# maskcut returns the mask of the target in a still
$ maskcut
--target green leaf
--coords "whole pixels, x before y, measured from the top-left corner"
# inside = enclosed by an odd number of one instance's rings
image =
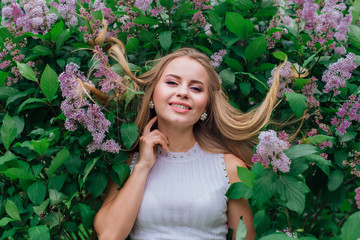
[[[0,86],[4,86],[5,84],[6,79],[8,75],[8,73],[1,71],[0,72]]]
[[[242,72],[243,71],[243,67],[241,63],[239,61],[232,58],[228,56],[226,57],[224,62],[230,67],[234,70]]]
[[[121,188],[122,185],[126,180],[129,176],[130,174],[130,170],[129,166],[125,163],[117,163],[112,166],[113,170],[117,173],[119,180],[117,183]]]
[[[233,33],[240,38],[247,41],[249,34],[253,33],[254,25],[249,19],[244,19],[243,16],[237,13],[233,12],[227,12],[226,14],[225,23],[226,27]]]
[[[15,94],[19,93],[20,91],[18,89],[10,87],[0,87],[0,101],[6,101],[7,99]]]
[[[180,4],[180,5],[177,9],[175,15],[174,13],[174,17],[175,19],[184,17],[189,9],[192,7],[192,3],[190,2],[182,2],[182,4]]]
[[[63,218],[63,214],[59,212],[52,212],[48,213],[45,217],[46,221],[52,226],[54,227],[60,225],[60,222],[61,224]]]
[[[240,217],[240,220],[237,228],[236,237],[235,239],[238,240],[245,240],[246,232],[247,234],[247,229],[242,219],[242,217]]]
[[[29,199],[36,205],[40,205],[44,200],[46,193],[46,186],[43,184],[39,182],[36,182],[34,183],[28,187],[27,191]]]
[[[56,40],[56,51],[59,51],[60,47],[68,40],[71,34],[70,30],[68,29],[66,29],[61,32]]]
[[[287,58],[288,57],[287,54],[283,53],[285,52],[278,51],[276,52],[274,52],[273,55],[274,57],[280,60],[285,61]]]
[[[164,31],[159,34],[159,39],[161,47],[166,51],[168,51],[172,43],[171,35],[171,31]]]
[[[121,126],[120,130],[121,132],[121,138],[124,144],[127,149],[130,149],[133,144],[136,140],[138,136],[138,129],[135,123],[123,123]]]
[[[289,103],[290,107],[296,116],[299,118],[302,116],[307,106],[306,101],[307,103],[307,100],[305,96],[299,93],[285,93],[285,95]]]
[[[74,175],[77,175],[81,166],[81,161],[80,154],[76,153],[71,153],[71,155],[69,159],[64,162],[64,165],[68,172]]]
[[[13,180],[18,179],[24,179],[36,181],[36,179],[32,172],[26,170],[22,168],[17,168],[13,167],[15,168],[8,168],[7,170],[0,172],[9,178]]]
[[[286,201],[286,205],[289,209],[294,211],[301,215],[304,210],[305,206],[305,196],[308,191],[309,193],[309,190],[306,184],[293,177],[294,176],[284,175],[279,177],[277,187],[277,192],[279,193],[281,200]]]
[[[310,143],[316,145],[325,141],[329,141],[334,139],[334,137],[320,134],[318,135],[316,135],[308,138],[303,142],[308,143]]]
[[[56,156],[52,159],[51,163],[47,172],[48,177],[51,178],[51,177],[60,166],[70,157],[70,153],[66,147],[65,147],[60,151],[58,152]]]
[[[354,24],[359,20],[360,16],[360,0],[355,0],[352,5],[352,23]]]
[[[93,223],[93,219],[95,214],[95,211],[90,208],[91,207],[87,205],[82,203],[78,203],[80,204],[75,205],[79,208],[81,216],[82,221],[86,229],[87,228],[91,228]]]
[[[48,227],[43,225],[39,226],[37,226],[29,228],[29,232],[28,230],[29,235],[29,239],[32,240],[50,240],[50,232]]]
[[[252,187],[256,176],[252,171],[246,168],[237,166],[237,174],[240,180],[245,184],[250,187]]]
[[[259,8],[257,12],[254,15],[254,17],[271,17],[276,15],[278,11],[278,7],[275,7],[271,6],[269,7],[263,7]],[[272,0],[271,2],[273,2]]]
[[[21,220],[20,216],[19,211],[15,203],[12,201],[8,199],[7,200],[5,206],[5,210],[8,215],[12,218],[18,221],[22,221]]]
[[[35,92],[35,89],[32,88],[28,89],[24,90],[26,91],[18,92],[8,97],[7,101],[6,102],[6,106],[11,103],[15,101],[20,98],[22,98],[29,95],[30,94]]]
[[[220,35],[221,31],[221,19],[220,17],[215,10],[210,10],[209,13],[209,22],[214,29],[217,34]]]
[[[263,233],[269,230],[271,226],[271,222],[270,218],[266,212],[266,211],[262,209],[262,210],[256,212],[256,213],[253,220],[254,226],[257,234],[261,235]]]
[[[301,89],[303,89],[304,86],[309,82],[310,82],[311,79],[309,78],[305,79],[303,78],[299,78],[294,81],[294,85]]]
[[[349,40],[350,43],[355,47],[360,48],[360,27],[359,27],[355,25],[351,25],[349,28],[348,34]]]
[[[52,101],[58,89],[59,85],[58,76],[56,72],[47,64],[43,73],[40,81],[40,85],[41,89],[48,100],[50,102]]]
[[[15,62],[17,63],[17,67],[22,76],[27,79],[36,82],[38,82],[38,80],[34,72],[30,66],[24,63]]]
[[[92,159],[91,159],[85,167],[84,172],[84,176],[82,180],[84,184],[85,182],[86,181],[89,174],[96,163],[98,161],[99,157],[96,158]]]
[[[105,175],[100,172],[94,172],[96,173],[91,173],[88,179],[88,190],[91,195],[93,195],[94,198],[98,197],[105,189],[108,181],[108,179]]]
[[[236,2],[236,7],[242,10],[249,10],[253,9],[254,5],[252,1],[250,0],[237,0],[239,1],[234,1],[234,5]]]
[[[144,16],[140,16],[133,20],[134,23],[139,24],[144,24],[152,26],[154,25],[158,25],[159,23],[160,22],[156,19],[150,17]]]
[[[67,196],[64,194],[54,189],[49,189],[49,191],[50,205],[53,206],[59,204],[68,200],[68,196]]]
[[[332,172],[328,179],[328,181],[327,185],[329,190],[331,191],[335,191],[343,182],[345,176],[343,172],[338,170],[336,170]]]
[[[316,56],[318,54],[325,48],[323,47],[318,50],[317,51],[317,52],[309,57],[309,58],[305,60],[302,66],[303,68],[307,68],[306,67]]]
[[[20,113],[27,104],[38,103],[46,105],[46,102],[45,104],[44,100],[36,98],[30,98],[26,100],[18,107],[18,108],[17,112]]]
[[[44,138],[40,140],[31,140],[31,142],[30,142],[33,148],[31,148],[39,154],[39,155],[43,156],[48,149],[50,143],[49,140],[50,139]]]
[[[0,227],[4,227],[5,226],[10,222],[15,221],[14,219],[7,217],[3,217],[0,221]]]
[[[291,240],[295,239],[291,237],[284,233],[272,233],[274,234],[267,235],[263,237],[262,237],[258,240]]]
[[[142,30],[141,32],[140,30],[139,36],[141,40],[145,43],[150,43],[155,46],[156,44],[155,40],[156,40],[155,36],[150,31],[146,30]]]
[[[172,0],[160,0],[160,2],[161,6],[162,6],[168,10],[170,11],[170,10],[173,6],[174,5],[174,1]]]
[[[46,209],[50,202],[50,199],[49,198],[47,199],[43,202],[39,205],[41,206],[33,206],[34,211],[37,215],[41,216],[40,215],[45,212]]]
[[[0,166],[4,164],[9,161],[16,160],[17,158],[17,156],[12,153],[13,152],[8,151],[2,156],[0,156]]]
[[[45,56],[49,55],[52,56],[53,54],[51,50],[47,47],[43,45],[38,45],[34,47],[33,46],[32,51],[36,54],[41,56]]]
[[[225,69],[220,72],[219,76],[222,81],[222,86],[223,84],[224,88],[229,89],[227,88],[232,88],[235,82],[235,74],[228,68],[229,69]]]
[[[250,43],[246,48],[245,52],[246,58],[248,62],[254,62],[257,58],[261,57],[266,50],[267,48],[267,42],[263,36],[256,38],[250,42]]]
[[[292,145],[289,149],[284,151],[284,152],[291,160],[308,155],[312,154],[317,153],[317,147],[314,146],[309,144],[301,144],[297,145]]]
[[[232,184],[231,184],[229,188],[226,193],[226,196],[231,199],[239,199],[241,198],[248,199],[252,196],[252,192],[250,187],[245,184],[241,182],[236,182]]]
[[[126,49],[127,50],[138,51],[139,44],[139,40],[136,38],[130,38],[129,37],[128,42],[125,47]]]
[[[8,148],[12,145],[11,144],[15,139],[17,132],[17,126],[15,121],[14,121],[10,115],[6,114],[3,120],[3,121],[2,125],[0,129],[1,139],[6,149],[10,149]]]
[[[239,84],[240,86],[241,93],[245,96],[248,96],[250,94],[251,88],[251,83],[247,82],[242,82]]]
[[[325,174],[329,176],[330,174],[330,170],[329,166],[332,166],[331,161],[325,159],[321,156],[316,154],[312,154],[304,156],[305,159],[310,162],[314,162]]]
[[[60,21],[56,24],[55,25],[50,32],[51,38],[54,43],[62,32],[63,32],[64,28],[65,25],[63,21]]]
[[[341,230],[341,232],[340,236],[341,240],[354,240],[360,238],[360,228],[357,226],[360,226],[360,211],[358,211],[354,213],[349,217],[348,217],[343,226]]]
[[[98,20],[102,21],[103,17],[102,11],[100,10],[98,10],[91,13],[91,15],[95,18],[93,19]]]
[[[260,204],[267,202],[273,195],[276,189],[276,176],[274,172],[270,169],[266,169],[260,173],[256,178],[253,185],[253,198]]]

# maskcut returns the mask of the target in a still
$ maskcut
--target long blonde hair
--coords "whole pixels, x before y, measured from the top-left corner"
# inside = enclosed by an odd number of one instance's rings
[[[263,102],[257,107],[253,109],[248,113],[244,113],[230,105],[227,97],[222,90],[220,79],[210,62],[210,59],[204,54],[192,48],[182,48],[158,60],[156,65],[150,70],[138,77],[134,76],[130,71],[127,63],[123,54],[124,50],[118,41],[111,41],[112,45],[109,50],[109,55],[116,59],[122,66],[133,81],[135,86],[139,85],[144,87],[144,93],[141,105],[135,122],[139,129],[139,135],[141,135],[144,128],[152,116],[148,106],[157,83],[168,64],[176,58],[186,56],[199,62],[206,70],[209,76],[209,100],[207,108],[208,118],[204,121],[198,121],[194,126],[194,131],[195,139],[204,150],[218,153],[232,153],[244,161],[248,166],[252,165],[251,160],[253,153],[253,148],[256,143],[255,137],[264,126],[269,122],[277,97],[276,97],[279,87],[279,73],[277,69],[273,83]],[[133,146],[136,150],[138,144],[138,140]]]

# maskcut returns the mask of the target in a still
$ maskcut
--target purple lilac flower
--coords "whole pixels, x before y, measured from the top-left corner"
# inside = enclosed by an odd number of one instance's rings
[[[45,0],[24,0],[20,7],[14,0],[11,4],[6,6],[2,9],[3,19],[2,24],[6,27],[14,30],[18,36],[25,32],[31,32],[35,34],[43,34],[47,33],[53,23],[57,20],[57,16],[53,13],[49,13],[49,9]]]
[[[115,90],[117,92],[121,92],[123,88],[122,83],[122,78],[112,70],[108,62],[109,61],[107,57],[103,51],[99,46],[95,46],[94,51],[94,58],[98,61],[98,65],[97,70],[94,74],[95,77],[97,77],[101,78],[101,81],[99,82],[99,86],[101,86],[101,91],[105,93],[107,93],[111,91],[111,90]]]
[[[351,95],[347,101],[340,107],[339,108],[337,112],[337,116],[331,119],[331,124],[336,126],[336,130],[338,130],[341,135],[345,134],[347,129],[351,126],[352,122],[350,121],[355,121],[360,122],[360,96],[356,97],[355,95]]]
[[[103,142],[111,124],[105,117],[98,105],[89,102],[86,97],[89,93],[85,86],[95,87],[92,83],[86,79],[83,73],[79,70],[79,66],[73,63],[71,63],[66,66],[66,70],[59,75],[59,78],[62,95],[65,99],[61,104],[61,108],[66,117],[65,126],[67,130],[74,131],[77,129],[77,124],[83,125],[91,134],[94,140],[93,144],[88,146],[89,153],[98,149],[105,151],[114,152],[120,148],[112,139]]]
[[[219,51],[214,53],[211,57],[212,61],[211,60],[211,65],[214,67],[219,67],[221,62],[223,61],[223,57],[226,55],[227,51],[225,50],[221,50]]]
[[[259,138],[259,143],[256,149],[256,154],[252,158],[253,163],[261,162],[265,166],[271,165],[275,171],[288,172],[290,171],[290,166],[291,162],[289,158],[282,152],[289,148],[290,144],[286,140],[282,140],[278,138],[274,130],[268,130],[260,133]],[[286,136],[284,132],[279,136],[283,138]]]
[[[293,90],[287,86],[292,82],[292,78],[294,75],[291,68],[291,63],[289,62],[284,62],[280,67],[279,72],[280,76],[280,80],[279,91],[277,95],[278,97],[282,97],[284,93],[289,92],[293,92]],[[271,73],[272,77],[270,77],[268,81],[268,85],[271,87],[272,85],[274,76],[277,68],[275,67],[272,71]]]
[[[163,9],[162,7],[155,7],[151,9],[150,10],[151,14],[153,17],[157,17],[158,15],[162,13]]]
[[[134,6],[140,9],[140,10],[145,11],[149,8],[152,2],[152,0],[136,0],[134,4]]]
[[[52,2],[51,5],[55,7],[59,12],[60,15],[61,13],[62,18],[66,20],[66,24],[69,26],[75,26],[77,25],[76,8],[76,0],[59,0],[59,4],[55,3],[57,2]]]
[[[310,81],[304,86],[302,90],[301,90],[303,95],[306,96],[307,100],[307,104],[309,107],[310,108],[315,108],[319,106],[319,101],[314,97],[315,91],[316,89],[317,91],[317,79],[314,77],[312,77]]]
[[[358,209],[360,209],[360,187],[359,187],[355,189],[355,193],[356,193],[355,199]]]
[[[340,93],[339,88],[347,86],[346,85],[346,81],[351,78],[352,74],[351,72],[356,69],[357,65],[354,61],[355,61],[355,55],[352,53],[348,53],[350,54],[347,54],[345,59],[343,58],[339,59],[336,63],[330,64],[329,68],[330,69],[325,71],[322,77],[322,81],[326,83],[323,92],[325,93],[329,93],[330,91],[334,91],[334,95],[336,95]]]

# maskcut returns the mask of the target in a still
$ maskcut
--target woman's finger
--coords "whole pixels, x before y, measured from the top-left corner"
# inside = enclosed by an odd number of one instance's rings
[[[149,133],[150,133],[151,128],[157,120],[157,116],[156,116],[150,120],[146,125],[144,128],[143,135],[145,135]]]

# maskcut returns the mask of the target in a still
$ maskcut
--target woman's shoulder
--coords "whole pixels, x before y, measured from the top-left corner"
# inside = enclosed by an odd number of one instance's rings
[[[224,159],[226,168],[228,173],[229,179],[231,183],[238,182],[240,181],[237,174],[237,167],[242,167],[247,168],[247,166],[244,161],[233,154],[231,153],[224,153]]]

